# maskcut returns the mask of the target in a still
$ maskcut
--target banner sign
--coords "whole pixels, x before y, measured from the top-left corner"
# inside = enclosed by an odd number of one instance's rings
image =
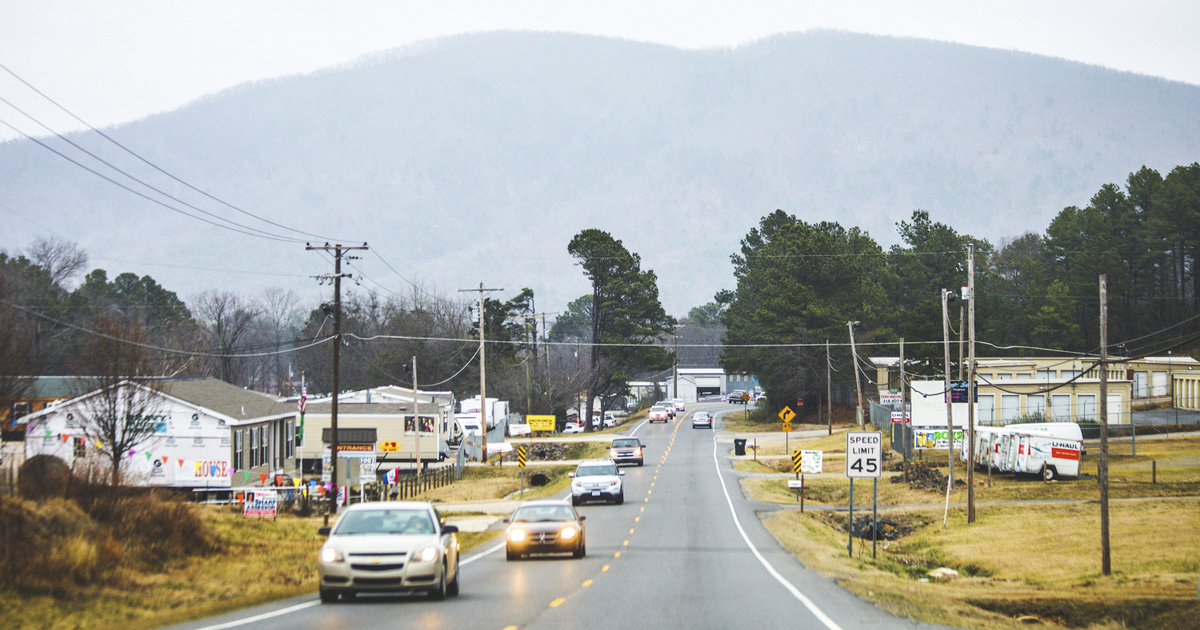
[[[914,448],[920,450],[946,450],[949,446],[947,428],[914,427]],[[964,433],[963,429],[956,428],[954,431],[954,449],[961,450],[964,439]]]
[[[369,458],[365,457],[359,458],[359,484],[372,483],[376,482],[377,461],[373,452]]]
[[[277,514],[278,497],[275,490],[254,489],[245,491],[244,516],[251,517],[274,518]]]
[[[531,425],[527,424],[509,424],[509,436],[519,436],[531,434]]]
[[[821,474],[823,471],[823,451],[819,450],[803,450],[801,453],[801,468],[800,472],[806,474]]]
[[[532,431],[543,432],[553,432],[556,428],[556,417],[552,415],[527,415],[526,420]]]

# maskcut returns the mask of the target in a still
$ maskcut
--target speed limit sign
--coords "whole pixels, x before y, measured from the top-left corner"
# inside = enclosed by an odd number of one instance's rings
[[[882,462],[883,452],[881,432],[847,432],[846,461],[846,476],[850,478],[880,478],[882,474]]]

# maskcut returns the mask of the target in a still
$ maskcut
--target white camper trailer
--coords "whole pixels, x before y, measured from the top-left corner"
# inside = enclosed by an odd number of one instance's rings
[[[1083,453],[1082,432],[1078,424],[1067,422],[1015,424],[1002,427],[976,426],[976,465],[989,466],[999,471],[1023,474],[1039,474],[1048,482],[1059,476],[1068,477],[1078,477],[1081,457]],[[965,445],[961,459],[967,460]]]

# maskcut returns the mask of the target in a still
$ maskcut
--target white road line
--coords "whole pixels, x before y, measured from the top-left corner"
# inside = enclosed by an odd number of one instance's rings
[[[798,589],[785,578],[770,564],[749,539],[736,514],[731,498],[720,470],[719,460],[717,454],[717,442],[715,434],[713,440],[713,455],[716,472],[736,526],[745,542],[762,565],[767,569],[768,573],[786,588],[820,621],[830,630],[842,630],[839,626]]]
[[[460,567],[471,563],[501,549],[501,548],[505,547],[506,543],[501,543],[497,545],[465,560],[461,560],[459,564]]]
[[[197,630],[221,630],[236,627],[287,614],[315,606],[320,604],[320,600],[314,600],[268,613],[261,614],[256,616],[205,627]]]
[[[639,424],[629,433],[629,437],[633,437],[639,429],[643,426],[648,422],[648,418],[645,419]]]

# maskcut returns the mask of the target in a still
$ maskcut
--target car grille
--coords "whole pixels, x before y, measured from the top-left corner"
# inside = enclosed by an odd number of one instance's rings
[[[359,577],[354,580],[356,585],[371,586],[400,586],[403,582],[403,578],[398,577],[394,578],[371,578]]]
[[[531,544],[542,545],[552,545],[557,543],[558,537],[558,532],[543,532],[536,534],[531,534],[529,540]]]
[[[366,571],[372,571],[376,572],[396,570],[400,569],[404,567],[404,563],[399,563],[397,564],[350,564],[351,568],[355,570]]]

